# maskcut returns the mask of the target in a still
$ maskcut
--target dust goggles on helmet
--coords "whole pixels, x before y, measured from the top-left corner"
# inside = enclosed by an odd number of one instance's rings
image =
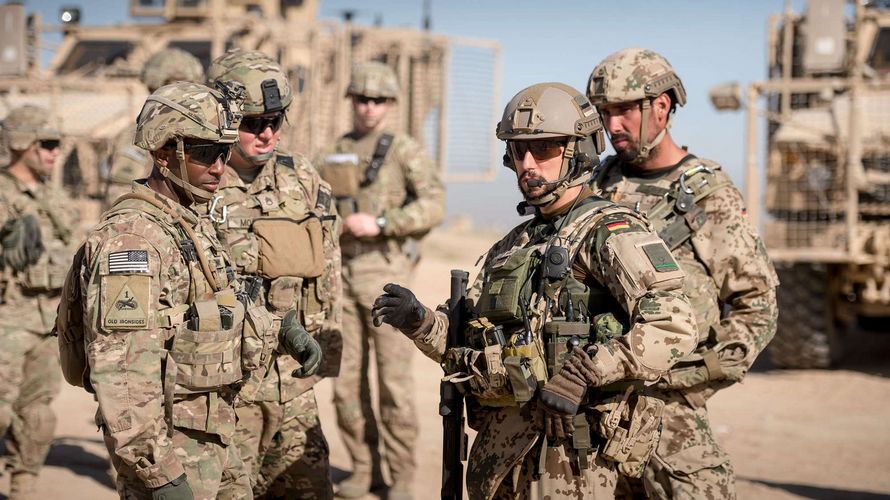
[[[362,95],[355,95],[354,98],[357,103],[363,104],[367,104],[370,102],[374,102],[374,104],[379,105],[386,103],[390,99],[386,97],[373,97]]]
[[[39,147],[44,150],[51,151],[60,147],[61,142],[57,139],[43,139],[38,141]]]
[[[226,163],[229,159],[231,155],[232,143],[212,143],[192,144],[184,143],[183,148],[189,159],[194,162],[206,165],[211,165],[215,163],[217,159],[222,158],[222,162]]]
[[[261,134],[267,127],[272,129],[274,133],[281,127],[284,120],[284,113],[282,112],[273,115],[253,116],[244,116],[241,121],[240,126],[240,130],[256,135]]]
[[[567,144],[567,140],[541,139],[535,140],[508,140],[507,142],[512,157],[516,160],[520,160],[525,157],[527,151],[531,153],[534,158],[539,161],[549,160],[562,154]]]

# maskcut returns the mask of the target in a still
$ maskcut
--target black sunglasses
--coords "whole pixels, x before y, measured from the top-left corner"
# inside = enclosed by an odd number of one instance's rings
[[[184,144],[184,150],[188,155],[190,160],[194,162],[206,165],[211,165],[215,163],[217,159],[221,158],[224,164],[230,159],[232,144],[225,144],[209,143],[207,144]]]
[[[274,133],[282,126],[285,114],[281,113],[269,116],[261,116],[243,117],[239,128],[243,131],[256,135],[258,135],[264,131],[267,127],[271,128]]]
[[[51,151],[60,147],[60,140],[54,139],[48,139],[44,140],[38,140],[39,147],[46,150]]]
[[[378,105],[380,105],[388,101],[388,98],[384,97],[372,97],[361,95],[354,96],[355,101],[361,104],[368,104],[369,102],[373,102]]]
[[[541,161],[550,159],[562,154],[564,146],[566,148],[566,142],[557,140],[543,140],[512,140],[507,142],[511,150],[513,158],[520,161],[525,155],[528,150],[536,160]]]

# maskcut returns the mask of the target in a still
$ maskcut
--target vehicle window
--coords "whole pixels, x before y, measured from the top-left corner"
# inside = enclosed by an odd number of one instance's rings
[[[64,75],[78,70],[90,75],[101,68],[109,65],[120,59],[126,59],[135,47],[131,41],[111,40],[84,40],[76,43],[66,59],[59,67],[59,73]]]
[[[869,60],[870,66],[880,74],[884,75],[890,72],[890,28],[882,28],[875,40]]]

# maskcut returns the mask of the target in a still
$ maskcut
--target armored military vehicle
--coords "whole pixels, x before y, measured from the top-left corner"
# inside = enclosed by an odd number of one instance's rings
[[[748,130],[746,186],[750,215],[755,221],[762,218],[763,238],[782,279],[778,294],[780,311],[777,335],[769,348],[774,365],[791,368],[828,367],[841,357],[846,332],[854,323],[871,327],[886,325],[890,310],[890,1],[808,0],[802,13],[794,12],[789,1],[784,13],[770,17],[768,29],[768,80],[749,84],[745,100]],[[729,84],[711,89],[711,101],[717,109],[739,109],[743,102],[739,85]],[[765,116],[765,176],[758,167],[758,144],[762,137],[757,117]],[[765,200],[765,215],[758,212],[762,195]]]
[[[475,180],[493,177],[498,154],[490,128],[497,120],[500,50],[496,42],[448,37],[422,29],[363,26],[348,21],[325,21],[318,18],[319,0],[130,0],[130,17],[158,21],[105,26],[81,26],[77,7],[62,9],[59,24],[45,25],[37,12],[29,14],[20,2],[0,6],[0,21],[5,26],[0,36],[0,119],[10,107],[28,102],[52,108],[65,137],[62,180],[75,194],[100,196],[110,140],[135,118],[148,91],[138,78],[143,64],[153,53],[167,47],[180,48],[195,55],[207,67],[212,59],[234,47],[260,50],[278,59],[289,75],[296,96],[289,117],[291,134],[283,139],[286,149],[311,154],[349,129],[351,122],[349,103],[343,97],[353,62],[379,60],[396,69],[403,91],[391,125],[420,139],[429,153],[444,167],[447,181]],[[62,38],[46,68],[39,59],[46,31],[61,31]]]

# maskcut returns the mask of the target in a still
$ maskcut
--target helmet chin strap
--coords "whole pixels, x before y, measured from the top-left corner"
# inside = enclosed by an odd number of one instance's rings
[[[161,165],[155,159],[155,164],[161,174],[168,180],[185,191],[187,197],[191,203],[203,203],[207,202],[213,198],[214,194],[208,191],[195,187],[188,182],[187,165],[185,157],[183,141],[177,137],[177,149],[176,156],[179,161],[180,169],[179,176],[174,175],[168,167]]]
[[[642,109],[640,133],[640,153],[630,162],[634,164],[640,164],[647,160],[654,149],[664,138],[668,130],[672,124],[672,115],[668,114],[666,125],[656,136],[650,143],[646,139],[648,131],[648,119],[651,112],[651,99],[644,99],[642,103]]]
[[[555,185],[557,187],[543,196],[531,200],[526,197],[526,200],[529,205],[540,208],[551,204],[558,200],[568,189],[584,183],[590,179],[592,174],[589,170],[579,174],[570,171],[572,159],[575,157],[575,150],[577,143],[577,138],[572,137],[567,143],[563,156],[560,172],[560,177],[554,181],[550,182],[541,182],[543,186]]]
[[[262,165],[266,163],[274,154],[277,147],[270,152],[257,155],[248,155],[241,147],[240,142],[236,142],[234,146],[235,151],[241,158],[245,160],[253,163],[256,165]]]

